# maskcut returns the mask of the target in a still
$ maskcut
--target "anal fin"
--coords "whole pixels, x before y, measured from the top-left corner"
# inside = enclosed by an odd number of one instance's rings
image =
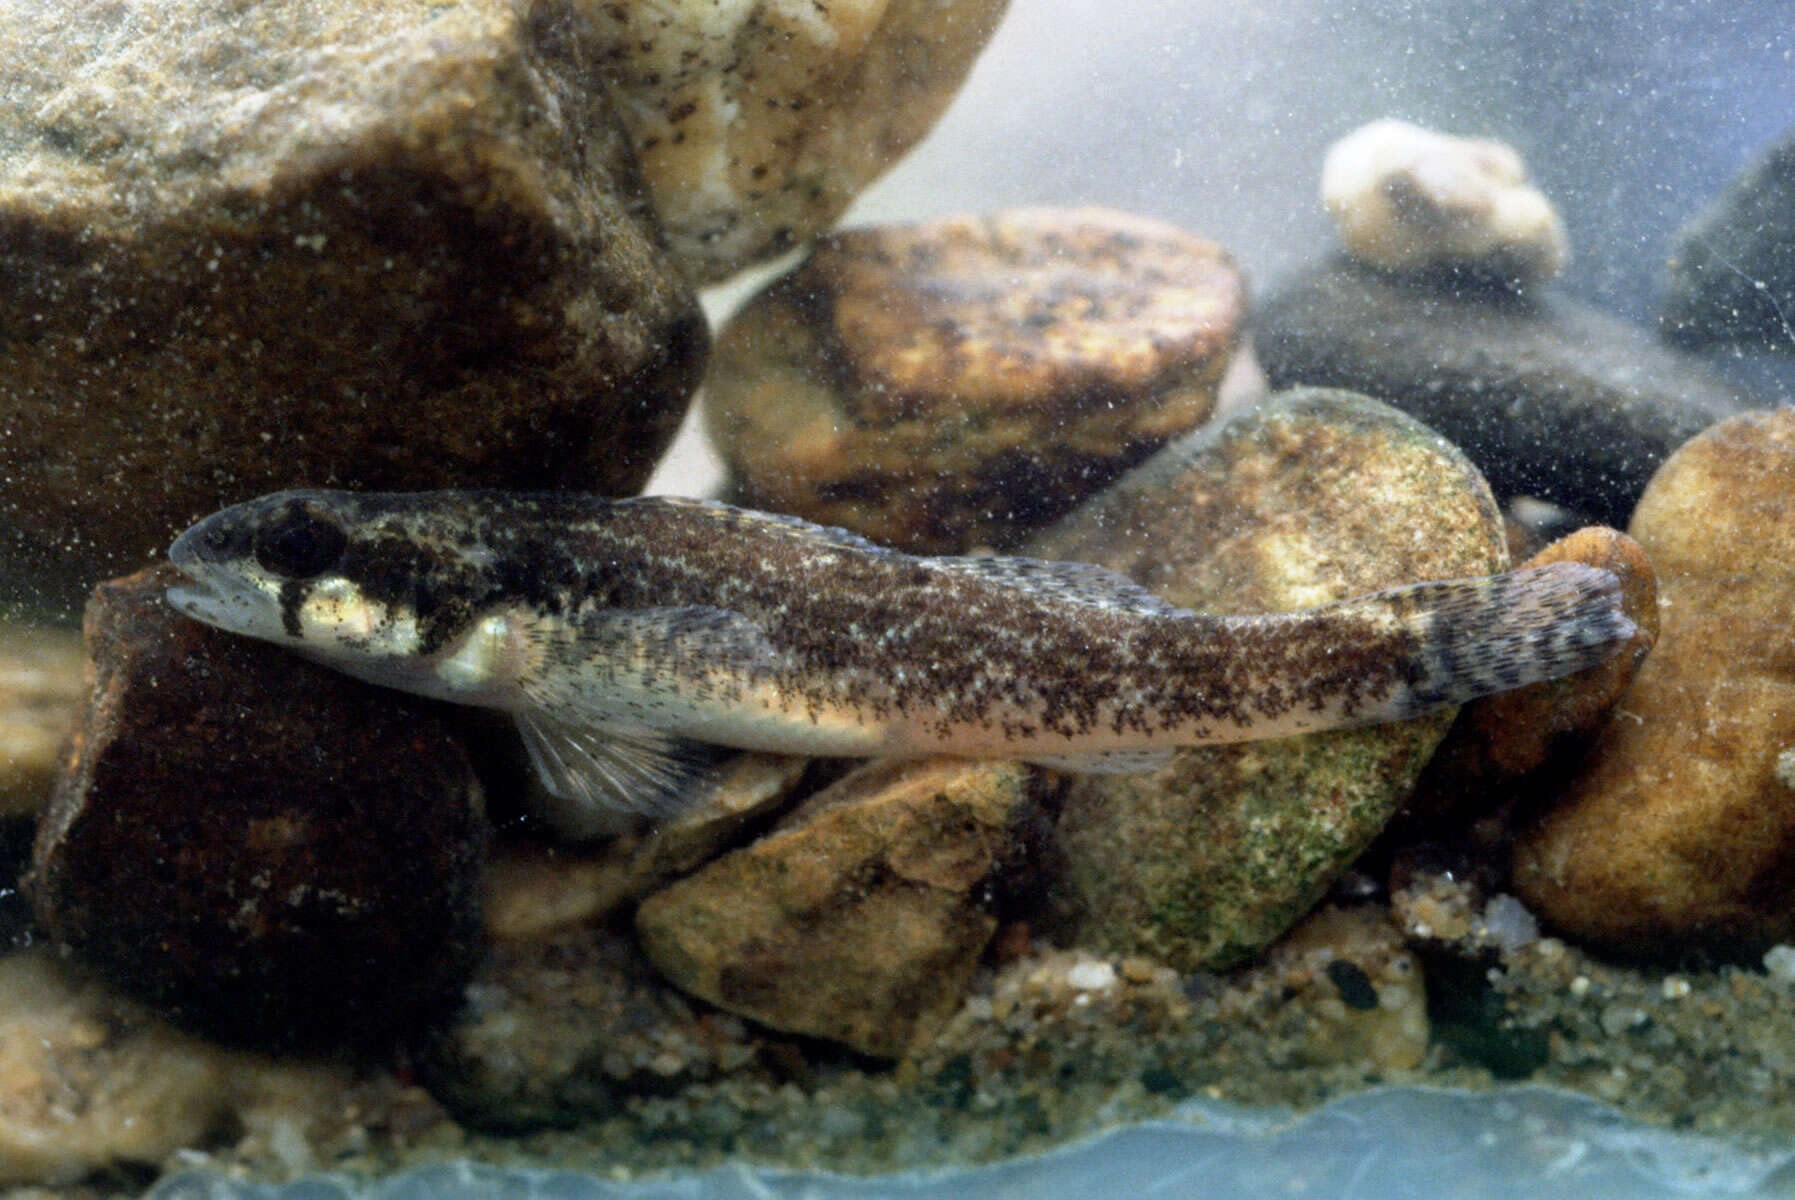
[[[672,816],[700,790],[703,779],[714,769],[720,756],[716,747],[641,728],[567,723],[540,712],[520,713],[516,721],[536,773],[545,790],[560,803],[541,814],[565,837],[587,838],[617,831],[630,815],[661,819]]]
[[[1128,774],[1152,772],[1163,768],[1177,751],[1178,747],[1154,747],[1104,750],[1058,755],[1034,755],[1025,760],[1034,765],[1074,773],[1103,774]]]

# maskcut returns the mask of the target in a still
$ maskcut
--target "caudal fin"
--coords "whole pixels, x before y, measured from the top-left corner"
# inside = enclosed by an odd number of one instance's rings
[[[1409,689],[1417,710],[1468,700],[1573,673],[1603,662],[1636,634],[1636,626],[1623,612],[1620,583],[1614,573],[1582,563],[1562,562],[1480,578],[1424,584],[1400,591],[1419,638],[1421,675]]]

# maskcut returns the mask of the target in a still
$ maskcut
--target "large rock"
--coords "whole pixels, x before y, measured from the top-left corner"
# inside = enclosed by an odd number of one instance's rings
[[[740,502],[836,525],[914,552],[962,552],[977,547],[1011,548],[1173,438],[1209,418],[1237,345],[1245,308],[1244,280],[1218,244],[1163,223],[1100,209],[1028,209],[848,231],[823,239],[803,263],[753,298],[720,333],[704,398],[708,425]]]
[[[862,189],[897,160],[932,127],[999,22],[1008,0],[831,0],[826,4],[755,0],[721,5],[713,0],[626,0],[620,4],[574,0],[601,29],[597,62],[614,93],[675,254],[697,282],[715,282],[827,230]]]
[[[1303,389],[1219,427],[1178,441],[1030,544],[1031,554],[1093,562],[1121,572],[1175,604],[1200,612],[1246,613],[1291,610],[1403,583],[1490,573],[1507,566],[1501,519],[1483,480],[1459,452],[1427,428],[1388,407],[1348,393]],[[1452,718],[1447,711],[1403,723],[1278,740],[1184,749],[1155,773],[1076,777],[1059,816],[1058,843],[1065,860],[1058,890],[1071,938],[1116,953],[1144,954],[1184,970],[1229,965],[1253,954],[1294,924],[1397,811]]]
[[[591,8],[494,0],[325,1],[131,0],[0,8],[0,297],[9,316],[0,343],[0,579],[74,599],[100,578],[137,567],[185,523],[225,503],[291,484],[397,490],[461,486],[582,488],[621,495],[638,489],[674,432],[700,369],[707,334],[691,291],[662,247],[628,142],[592,72],[608,44]]]
[[[1795,353],[1795,207],[1795,131],[1786,132],[1728,186],[1724,193],[1680,231],[1670,260],[1661,326],[1667,339],[1690,349],[1737,343]]]
[[[1653,955],[1692,949],[1756,950],[1795,938],[1795,665],[1788,634],[1795,615],[1795,408],[1734,417],[1690,442],[1665,464],[1640,502],[1631,530],[1657,570],[1661,603],[1660,639],[1596,747],[1588,771],[1517,841],[1513,883],[1524,899],[1564,933],[1615,949]]]
[[[772,833],[648,897],[637,912],[637,930],[649,959],[674,983],[703,999],[782,1031],[835,1040],[871,1056],[898,1057],[927,1040],[954,1011],[964,996],[980,953],[997,927],[987,892],[1011,852],[1012,831],[1035,807],[1032,771],[1015,762],[926,761],[869,763],[810,799]]]
[[[165,568],[101,586],[89,608],[86,635],[94,662],[91,693],[37,840],[27,886],[43,928],[126,990],[202,1031],[255,1044],[373,1048],[418,1030],[453,1007],[473,962],[479,926],[477,885],[485,834],[477,784],[455,734],[432,705],[349,679],[262,643],[233,637],[173,614],[162,595],[176,573]]]
[[[1571,301],[1445,281],[1403,279],[1343,261],[1315,268],[1286,283],[1265,303],[1255,322],[1255,346],[1273,387],[1308,385],[1347,388],[1384,400],[1425,421],[1465,451],[1499,494],[1540,496],[1617,527],[1624,526],[1651,472],[1683,441],[1744,405],[1734,388],[1696,361],[1653,342],[1645,333]]]

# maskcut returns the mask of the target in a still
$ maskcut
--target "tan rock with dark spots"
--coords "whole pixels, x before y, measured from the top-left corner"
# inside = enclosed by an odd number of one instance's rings
[[[1018,763],[929,760],[912,763],[878,762],[860,768],[813,797],[770,834],[648,897],[637,912],[637,930],[649,959],[676,985],[703,999],[782,1031],[838,1041],[870,1056],[900,1057],[940,1027],[961,1001],[980,953],[998,925],[986,906],[986,888],[1010,849],[1012,826],[1035,805],[1032,772]]]
[[[578,5],[475,0],[169,2],[29,5],[0,9],[0,226],[0,297],[11,333],[0,344],[0,584],[76,599],[99,579],[138,566],[189,521],[226,503],[294,484],[399,490],[459,486],[579,488],[620,495],[638,490],[674,432],[700,369],[707,333],[690,289],[663,248],[626,136],[592,70],[608,43],[595,16]]]
[[[1795,561],[1795,408],[1730,417],[1684,445],[1659,470],[1642,498],[1630,529],[1658,573],[1661,636],[1592,753],[1589,767],[1516,843],[1513,864],[1516,890],[1560,932],[1614,949],[1655,955],[1698,948],[1753,951],[1795,936],[1795,792],[1778,778],[1778,761],[1795,743],[1795,589],[1789,564]]]
[[[166,567],[102,585],[89,607],[86,636],[93,663],[89,696],[38,836],[25,886],[44,931],[126,991],[190,1027],[226,1039],[264,1045],[379,1049],[393,1038],[412,1035],[453,1007],[477,952],[479,871],[486,837],[478,786],[453,730],[434,706],[313,665],[270,645],[227,635],[173,613],[162,594],[178,573]]]
[[[595,59],[615,96],[672,247],[683,266],[700,283],[721,281],[745,266],[788,250],[832,226],[859,191],[896,161],[935,124],[1003,15],[1008,0],[841,0],[797,5],[768,0],[723,4],[708,0],[576,2],[599,27],[603,45]]]
[[[906,550],[936,552],[1013,547],[1031,530],[1061,515],[1170,439],[1207,419],[1234,351],[1244,310],[1243,279],[1217,244],[1158,222],[1100,209],[1028,209],[850,231],[822,239],[806,262],[755,297],[720,333],[705,398],[709,426],[741,502],[847,528]]]
[[[1507,566],[1502,521],[1485,482],[1459,451],[1424,426],[1382,404],[1345,392],[1301,388],[1216,428],[1176,442],[1027,546],[1037,556],[1094,562],[1121,572],[1172,603],[1198,611],[1232,613],[1287,611],[1404,583],[1486,574]],[[1184,749],[1155,773],[1078,776],[1070,786],[1059,820],[1058,843],[1065,860],[1057,891],[1067,938],[1117,954],[1139,953],[1184,970],[1230,965],[1256,953],[1299,919],[1400,808],[1452,717],[1445,712],[1401,723],[1277,740]]]

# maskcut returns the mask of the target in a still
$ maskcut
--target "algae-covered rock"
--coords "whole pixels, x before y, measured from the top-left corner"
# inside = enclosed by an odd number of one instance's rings
[[[1660,639],[1592,753],[1589,767],[1514,846],[1515,887],[1556,929],[1606,947],[1653,955],[1693,949],[1757,950],[1795,938],[1795,797],[1779,765],[1795,743],[1795,658],[1789,635],[1795,612],[1795,408],[1733,417],[1686,444],[1658,472],[1640,503],[1630,530],[1658,572]]]
[[[706,416],[738,501],[846,528],[907,551],[952,553],[982,547],[1010,549],[1174,437],[1209,418],[1236,347],[1244,312],[1244,280],[1218,244],[1163,223],[1101,209],[1028,209],[848,231],[822,239],[804,263],[757,295],[720,333],[706,388]]]
[[[457,486],[562,487],[625,495],[638,489],[674,433],[701,366],[707,332],[690,288],[662,246],[628,142],[592,69],[606,45],[594,13],[581,5],[516,5],[504,0],[282,0],[246,5],[216,0],[4,6],[0,28],[0,306],[9,314],[0,345],[0,582],[75,598],[100,579],[138,567],[186,523],[226,503],[294,484],[399,490]]]
[[[1198,611],[1240,613],[1291,610],[1407,582],[1485,574],[1507,565],[1501,519],[1483,479],[1458,451],[1420,423],[1374,401],[1344,392],[1300,389],[1221,427],[1177,441],[1029,546],[1039,556],[1095,562],[1121,572],[1175,604]],[[1119,953],[1141,953],[1184,969],[1231,964],[1256,952],[1295,922],[1399,808],[1451,719],[1443,712],[1400,724],[1285,739],[1181,750],[1163,769],[1147,774],[1084,776],[1073,781],[1059,820],[1058,844],[1066,859],[1059,894],[1072,939]]]
[[[1012,829],[1036,804],[1032,771],[1015,762],[930,761],[868,764],[811,798],[770,834],[648,897],[637,912],[637,929],[648,957],[675,984],[701,998],[779,1030],[840,1041],[866,1054],[897,1058],[935,1032],[961,1002],[979,955],[998,925],[988,906],[987,888],[1008,853]]]

